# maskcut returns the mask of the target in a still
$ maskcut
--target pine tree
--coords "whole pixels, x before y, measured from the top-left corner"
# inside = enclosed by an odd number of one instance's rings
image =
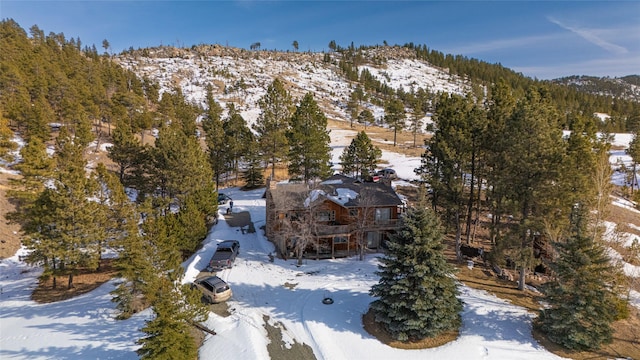
[[[364,131],[359,132],[348,147],[344,149],[343,153],[340,158],[342,166],[343,173],[351,174],[357,178],[363,179],[374,174],[377,165],[382,155],[382,153],[380,149],[372,144],[370,139]]]
[[[10,214],[10,220],[20,223],[28,219],[27,213],[34,203],[45,187],[45,182],[53,176],[55,161],[47,154],[46,145],[39,137],[32,137],[19,152],[23,161],[15,165],[15,169],[21,172],[22,177],[13,179],[10,179],[11,189],[8,194],[16,203],[17,207],[17,211]]]
[[[277,78],[268,87],[266,93],[258,102],[261,112],[256,121],[254,127],[260,146],[260,152],[264,155],[266,162],[271,164],[272,169],[271,178],[275,177],[275,167],[276,163],[286,158],[289,149],[288,140],[286,134],[289,128],[289,120],[292,114],[293,104],[291,96],[285,88],[281,80]]]
[[[161,190],[163,196],[169,199],[177,199],[180,207],[188,196],[201,190],[214,188],[212,168],[208,165],[207,157],[195,136],[186,134],[177,122],[161,128],[152,153],[154,161],[153,176],[152,180],[157,188]]]
[[[554,280],[545,284],[542,288],[548,306],[541,310],[535,325],[548,335],[549,339],[569,349],[576,350],[594,350],[612,341],[613,322],[622,316],[627,305],[617,294],[615,286],[618,270],[613,266],[605,248],[591,237],[586,234],[582,224],[588,217],[579,204],[574,208],[573,235],[563,242],[553,244],[558,253],[557,259],[549,265],[556,276]]]
[[[506,190],[506,198],[513,203],[519,219],[519,227],[509,236],[515,241],[519,242],[516,262],[520,271],[518,288],[524,291],[526,271],[533,266],[533,239],[536,233],[543,230],[543,219],[554,222],[554,218],[547,215],[558,210],[550,199],[561,197],[559,184],[561,177],[560,170],[566,152],[558,122],[559,116],[549,97],[549,93],[542,89],[533,88],[528,91],[527,96],[518,103],[511,117],[507,119],[504,136],[508,142],[509,150],[504,156],[504,180],[510,185]]]
[[[141,166],[139,163],[140,155],[143,151],[143,147],[135,137],[133,132],[127,121],[118,121],[118,122],[112,134],[112,146],[108,148],[108,157],[117,164],[119,168],[118,173],[120,182],[126,185],[131,185],[129,177],[133,176],[132,173],[137,168]]]
[[[0,159],[9,162],[13,162],[13,157],[9,154],[17,148],[17,144],[13,141],[13,132],[8,125],[8,121],[3,115],[0,111]]]
[[[138,352],[141,357],[147,359],[194,359],[197,355],[197,347],[188,330],[192,323],[206,320],[209,311],[201,301],[201,293],[195,289],[191,289],[188,285],[180,285],[184,275],[184,270],[181,265],[182,257],[175,240],[174,232],[176,224],[176,217],[165,216],[162,206],[152,209],[148,202],[145,206],[147,216],[142,226],[145,254],[138,252],[128,254],[134,255],[134,259],[140,260],[140,272],[142,291],[147,302],[151,304],[156,315],[155,319],[148,321],[142,331],[148,335],[137,342],[142,345]],[[143,254],[143,258],[138,257]]]
[[[25,234],[24,245],[32,251],[27,258],[27,262],[44,266],[43,277],[53,276],[55,285],[55,276],[68,275],[68,288],[73,287],[73,278],[80,268],[97,269],[99,259],[99,243],[103,234],[99,224],[93,221],[95,216],[101,217],[102,209],[99,204],[92,200],[97,194],[98,187],[94,180],[86,175],[85,170],[86,162],[83,158],[82,148],[75,144],[69,132],[63,126],[56,141],[57,148],[55,177],[51,179],[52,186],[44,189],[31,207],[26,210],[23,228]]]
[[[219,186],[221,176],[224,172],[225,156],[224,157],[225,147],[225,142],[223,124],[221,119],[223,110],[219,103],[214,99],[212,85],[207,85],[206,102],[208,106],[204,119],[202,120],[202,124],[205,134],[205,141],[207,145],[207,149],[209,162],[214,172],[216,189],[217,190]]]
[[[473,203],[468,200],[473,198],[473,192],[469,191],[469,197],[466,197],[468,182],[470,190],[474,187],[475,158],[479,145],[473,145],[479,142],[481,129],[475,130],[481,127],[472,125],[482,123],[480,112],[470,99],[456,95],[443,94],[439,100],[434,113],[438,128],[434,135],[427,143],[427,149],[423,155],[421,167],[415,171],[421,175],[423,181],[428,182],[433,190],[433,196],[434,208],[438,207],[443,210],[448,221],[455,226],[456,232],[455,238],[457,259],[461,259],[460,251],[464,214],[469,215]]]
[[[248,145],[247,151],[245,155],[246,169],[243,173],[243,178],[245,181],[245,186],[247,189],[251,189],[259,187],[264,184],[264,174],[262,160],[262,156],[259,152],[257,140],[252,136],[252,141]]]
[[[393,129],[394,133],[394,147],[396,146],[397,140],[397,132],[401,131],[405,128],[406,124],[406,117],[403,103],[398,99],[392,99],[385,104],[385,114],[384,119],[386,124]]]
[[[411,107],[410,125],[411,132],[413,136],[413,146],[416,147],[417,145],[417,134],[422,130],[425,114],[424,107],[425,105],[420,98],[415,97],[411,102]]]
[[[289,175],[293,178],[298,177],[305,181],[325,178],[331,175],[331,169],[329,165],[331,154],[329,131],[326,129],[327,125],[327,118],[313,98],[312,93],[307,93],[298,105],[294,114],[291,120],[291,127],[288,136],[290,146],[289,155]]]
[[[245,120],[232,103],[227,104],[228,112],[228,116],[223,120],[224,142],[224,153],[226,161],[226,168],[234,173],[235,179],[239,179],[240,173],[239,168],[249,145],[252,140],[253,136]]]
[[[349,113],[350,117],[350,127],[354,128],[353,127],[353,123],[355,119],[357,119],[360,112],[361,103],[364,98],[364,94],[363,90],[361,86],[357,86],[351,93],[349,100],[347,104],[347,109]]]
[[[153,320],[147,321],[146,326],[141,330],[148,335],[137,342],[143,346],[137,351],[141,359],[164,359],[168,360],[179,359],[197,359],[198,351],[196,343],[190,332],[191,323],[206,320],[206,314],[203,307],[196,307],[190,304],[194,299],[194,291],[187,288],[176,288],[176,284],[164,279],[156,297],[157,301],[153,305],[153,310],[156,316]],[[198,302],[201,297],[197,297]]]
[[[375,120],[373,114],[370,110],[366,109],[364,109],[359,113],[358,118],[358,122],[364,125],[366,130],[367,124],[373,124]]]
[[[452,268],[447,262],[444,252],[443,237],[436,214],[426,208],[410,208],[403,220],[402,227],[396,235],[392,236],[388,254],[384,257],[377,273],[380,277],[380,282],[372,287],[370,294],[379,298],[370,305],[375,315],[375,321],[383,325],[393,338],[403,341],[414,340],[436,336],[446,331],[459,329],[462,304],[457,297],[458,291]]]

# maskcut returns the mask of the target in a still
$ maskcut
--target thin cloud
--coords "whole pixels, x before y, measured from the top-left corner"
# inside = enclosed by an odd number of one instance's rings
[[[598,34],[598,30],[576,28],[565,24],[558,20],[552,17],[547,17],[548,20],[564,29],[569,31],[577,35],[601,48],[618,55],[628,53],[628,49],[624,47],[611,43],[601,38]]]
[[[522,47],[529,47],[535,44],[546,43],[559,40],[557,35],[546,35],[544,36],[530,36],[508,39],[502,39],[498,40],[477,42],[469,45],[460,46],[455,48],[446,48],[442,50],[448,53],[455,54],[476,54],[496,51],[506,49],[512,49]]]

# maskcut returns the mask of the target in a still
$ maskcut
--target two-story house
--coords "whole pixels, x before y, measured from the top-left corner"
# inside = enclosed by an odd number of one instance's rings
[[[266,192],[266,235],[275,245],[280,255],[284,257],[294,256],[294,250],[301,249],[305,258],[328,258],[352,256],[360,251],[379,251],[383,248],[388,237],[397,230],[400,216],[404,210],[404,203],[388,183],[377,182],[364,182],[342,175],[335,175],[330,178],[313,185],[298,183],[280,183],[270,182]]]

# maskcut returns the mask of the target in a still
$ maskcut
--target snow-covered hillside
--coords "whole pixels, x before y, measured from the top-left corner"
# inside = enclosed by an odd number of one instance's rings
[[[222,105],[233,101],[247,122],[252,125],[258,115],[258,99],[263,96],[269,84],[277,77],[285,81],[291,94],[296,98],[300,98],[307,92],[313,93],[315,99],[330,119],[349,120],[345,108],[354,84],[350,83],[341,73],[337,63],[341,54],[331,53],[333,61],[325,62],[322,53],[281,53],[265,51],[251,52],[226,49],[214,52],[181,49],[171,53],[163,52],[149,52],[149,56],[133,55],[122,56],[116,59],[122,66],[133,71],[140,77],[145,76],[160,83],[160,92],[169,91],[178,86],[190,102],[206,107],[204,102],[206,85],[212,84],[216,98]],[[369,54],[379,60],[368,62],[358,68],[361,70],[366,69],[381,83],[396,89],[402,89],[407,92],[421,88],[436,93],[440,92],[464,94],[470,90],[470,85],[460,78],[420,60],[408,58],[393,58],[388,54],[389,58],[379,65],[380,53]],[[384,115],[381,108],[370,103],[365,103],[378,120]]]

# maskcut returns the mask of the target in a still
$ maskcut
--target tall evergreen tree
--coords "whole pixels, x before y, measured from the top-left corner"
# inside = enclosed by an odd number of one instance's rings
[[[212,170],[208,163],[206,155],[195,136],[186,135],[178,123],[173,123],[168,126],[161,128],[153,150],[154,166],[154,175],[153,180],[163,196],[169,199],[177,199],[179,207],[190,194],[195,193],[204,188],[214,189]]]
[[[249,145],[253,139],[253,135],[246,122],[239,112],[232,103],[227,104],[228,112],[227,117],[223,120],[224,142],[224,151],[226,162],[226,166],[228,170],[233,171],[235,179],[239,179],[240,175],[239,169]]]
[[[504,157],[505,162],[504,167],[506,179],[510,186],[507,190],[506,198],[514,204],[514,209],[518,215],[519,225],[515,232],[511,234],[511,238],[519,243],[516,262],[520,272],[518,287],[524,291],[526,271],[533,266],[533,241],[536,234],[542,232],[544,217],[551,222],[555,219],[545,216],[559,209],[549,200],[563,195],[558,193],[562,189],[558,186],[561,176],[560,171],[564,158],[565,150],[557,111],[549,99],[550,94],[543,89],[532,88],[528,91],[527,96],[518,103],[511,117],[507,120],[504,137],[508,139],[510,151]]]
[[[275,167],[276,163],[286,158],[289,148],[288,139],[286,135],[289,128],[289,120],[292,114],[293,104],[291,96],[285,88],[283,83],[280,79],[276,78],[268,87],[265,95],[259,100],[258,104],[261,110],[254,126],[260,145],[260,151],[264,156],[267,163],[270,163],[272,168],[271,177],[275,177]]]
[[[423,126],[424,119],[426,111],[424,110],[425,106],[425,100],[417,96],[412,98],[410,105],[411,110],[410,123],[410,129],[413,136],[413,146],[416,147],[417,145],[417,135],[421,130]]]
[[[397,132],[403,130],[406,126],[406,117],[405,113],[404,106],[401,100],[397,99],[393,99],[388,101],[385,105],[385,114],[384,119],[386,124],[393,129],[394,133],[394,148],[397,143]]]
[[[328,177],[331,173],[331,169],[329,164],[331,157],[331,153],[329,132],[327,129],[327,118],[315,101],[311,93],[307,93],[303,98],[298,106],[291,120],[291,127],[288,136],[290,146],[289,157],[289,175],[292,177],[298,177],[305,181]]]
[[[245,188],[251,189],[259,187],[264,184],[264,174],[262,160],[262,155],[259,153],[258,142],[252,135],[252,139],[249,144],[245,155],[246,169],[243,173],[243,178],[245,181]]]
[[[373,145],[370,139],[364,131],[362,131],[357,134],[348,147],[344,149],[343,153],[340,158],[342,166],[343,173],[350,174],[355,177],[363,179],[373,174],[382,155],[381,149]]]
[[[112,146],[108,148],[108,157],[118,165],[118,174],[120,182],[126,185],[131,185],[130,177],[136,168],[140,167],[141,153],[144,151],[141,143],[136,139],[128,122],[121,119],[116,125],[112,137]]]
[[[563,242],[553,244],[558,253],[557,259],[549,265],[556,276],[552,281],[545,284],[542,288],[547,306],[541,311],[534,325],[547,334],[549,339],[571,350],[594,350],[612,341],[613,329],[612,325],[625,311],[627,303],[619,297],[615,287],[618,270],[613,266],[604,246],[585,233],[586,211],[579,205],[575,205],[573,217],[573,235]]]
[[[373,113],[368,109],[363,109],[358,115],[358,122],[364,125],[366,130],[367,124],[373,124],[375,120]]]
[[[515,108],[516,101],[511,89],[503,79],[492,86],[490,96],[487,102],[487,130],[484,138],[483,151],[486,155],[485,160],[486,167],[490,170],[486,173],[487,185],[487,202],[491,215],[491,241],[495,244],[497,239],[501,237],[502,231],[502,217],[506,212],[506,193],[511,185],[505,174],[505,157],[508,153],[508,140],[503,135],[505,131],[507,119],[511,116]],[[506,257],[498,255],[495,259],[503,259]],[[497,247],[491,252],[497,255]]]
[[[222,118],[223,109],[213,97],[213,90],[211,85],[207,85],[206,102],[208,106],[206,113],[202,121],[202,125],[205,133],[205,141],[207,145],[209,160],[214,173],[216,189],[217,191],[220,181],[220,176],[224,173],[225,161],[225,139]]]
[[[10,220],[20,223],[29,220],[29,210],[45,188],[45,183],[52,178],[55,167],[55,160],[47,154],[46,145],[39,137],[32,137],[20,151],[22,161],[14,166],[16,170],[20,171],[22,176],[18,178],[10,179],[11,188],[7,194],[15,201],[17,207],[16,212],[9,214]]]
[[[9,128],[7,120],[0,111],[0,160],[4,160],[9,162],[13,161],[13,157],[10,155],[13,150],[17,149],[17,144],[13,141],[13,131]]]
[[[68,276],[68,287],[72,288],[74,276],[82,267],[95,270],[98,266],[100,237],[102,233],[98,223],[93,221],[94,216],[101,214],[102,209],[97,202],[90,200],[96,196],[97,184],[85,172],[86,161],[82,157],[82,148],[75,144],[69,132],[63,126],[57,139],[56,168],[56,175],[52,180],[52,186],[45,189],[25,215],[27,219],[22,228],[26,236],[24,242],[25,246],[32,251],[27,258],[27,262],[44,266],[44,277],[54,276],[54,285],[56,276]]]
[[[174,233],[176,218],[171,216],[165,216],[162,207],[151,208],[149,204],[145,204],[147,216],[142,226],[145,248],[144,258],[137,257],[140,253],[133,254],[135,259],[140,260],[141,270],[138,276],[144,277],[142,287],[146,301],[151,304],[156,315],[155,319],[148,321],[142,331],[148,335],[138,341],[142,346],[139,351],[139,355],[143,358],[154,359],[195,358],[197,354],[197,349],[188,329],[192,323],[206,320],[208,310],[201,300],[201,293],[195,289],[190,289],[188,285],[180,285],[184,275],[184,270],[181,265],[182,259],[181,253],[175,241]]]
[[[208,309],[201,303],[201,293],[196,289],[192,289],[187,285],[181,286],[163,277],[160,281],[157,295],[153,304],[153,310],[156,315],[154,319],[147,321],[145,326],[141,330],[148,335],[137,342],[142,345],[137,354],[143,359],[164,359],[168,360],[179,359],[197,359],[198,351],[196,342],[190,330],[193,323],[205,321],[208,316]]]
[[[439,100],[434,113],[434,117],[438,128],[434,135],[427,143],[427,149],[423,155],[421,167],[415,170],[423,180],[431,185],[433,192],[433,198],[434,208],[444,209],[446,218],[455,226],[456,252],[458,259],[462,259],[460,252],[463,216],[466,212],[469,205],[467,201],[465,188],[472,161],[472,140],[470,115],[472,111],[471,100],[457,95],[443,94]]]
[[[381,264],[377,273],[380,277],[379,283],[372,287],[370,294],[379,298],[371,304],[376,321],[384,326],[394,338],[403,341],[414,340],[436,336],[446,331],[459,329],[462,302],[457,298],[458,292],[455,279],[452,275],[454,270],[448,263],[444,254],[443,236],[436,214],[427,208],[410,208],[403,220],[402,227],[396,235],[392,236],[387,255],[381,259]]]

